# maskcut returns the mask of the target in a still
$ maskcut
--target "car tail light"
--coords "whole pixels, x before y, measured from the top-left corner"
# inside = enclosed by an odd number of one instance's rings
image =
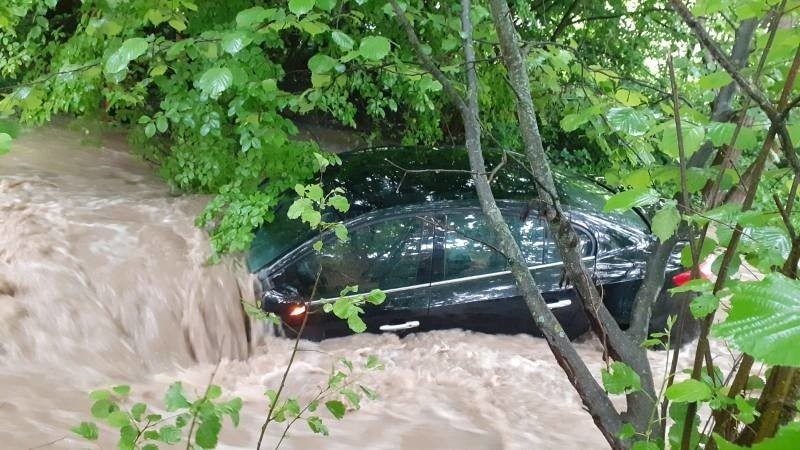
[[[672,278],[672,282],[675,287],[678,287],[684,285],[692,279],[692,275],[691,270],[674,275]],[[702,279],[708,280],[712,280],[713,276],[709,268],[709,264],[708,261],[701,264],[699,272]]]
[[[291,316],[299,316],[305,313],[306,311],[306,306],[303,304],[295,304],[290,307],[288,311],[288,315]]]

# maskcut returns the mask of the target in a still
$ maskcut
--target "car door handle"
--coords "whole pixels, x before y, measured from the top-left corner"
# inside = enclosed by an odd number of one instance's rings
[[[547,307],[552,310],[553,309],[557,309],[569,306],[573,303],[571,299],[565,299],[556,302],[550,303],[547,304]]]
[[[419,321],[411,321],[400,324],[393,324],[381,325],[378,330],[385,331],[393,331],[404,330],[419,327],[420,323]]]

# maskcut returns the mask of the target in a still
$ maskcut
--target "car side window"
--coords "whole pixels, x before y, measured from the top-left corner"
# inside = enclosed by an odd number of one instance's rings
[[[544,264],[563,261],[561,257],[553,236],[551,232],[547,228],[546,233],[546,238],[543,243],[544,249]],[[573,227],[580,239],[581,243],[581,257],[593,256],[592,240],[585,231],[577,227]]]
[[[448,214],[443,228],[445,233],[444,246],[444,279],[449,280],[508,270],[506,258],[497,249],[497,243],[481,212],[469,212]],[[530,218],[524,221],[514,215],[507,215],[506,220],[525,257],[527,264],[532,265],[540,264],[544,255],[544,228],[539,218]]]
[[[506,270],[506,262],[502,255],[492,248],[497,246],[494,237],[479,212],[474,213],[450,214],[446,216],[444,248],[444,280],[454,279]]]
[[[321,252],[311,252],[285,268],[283,281],[307,294],[311,293],[318,271],[319,275],[315,298],[329,298],[338,297],[342,289],[347,286],[358,285],[358,292],[366,292],[372,289],[390,289],[418,284],[418,271],[423,252],[429,254],[431,249],[423,248],[424,231],[424,221],[415,217],[403,217],[378,222],[350,230],[349,239],[345,242],[327,242]]]
[[[444,245],[444,279],[449,280],[508,270],[506,260],[496,249],[497,245],[481,213],[477,212],[452,213],[447,215],[446,224],[440,227],[444,229],[445,236]],[[525,220],[514,214],[505,214],[506,222],[519,245],[527,264],[531,266],[561,262],[560,253],[546,223],[540,217],[529,217]],[[593,256],[592,240],[585,230],[575,227],[581,241],[581,253],[583,257]]]

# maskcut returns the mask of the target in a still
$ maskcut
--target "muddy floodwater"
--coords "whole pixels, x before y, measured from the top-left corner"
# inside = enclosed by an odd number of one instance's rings
[[[116,448],[114,435],[103,427],[96,445],[73,437],[68,429],[90,418],[88,391],[117,384],[131,384],[131,403],[141,401],[158,406],[168,385],[180,379],[191,394],[203,390],[216,364],[220,364],[213,382],[222,386],[225,395],[243,398],[242,422],[235,430],[226,419],[219,449],[253,449],[266,407],[265,390],[277,387],[291,349],[291,341],[269,337],[254,325],[249,342],[240,298],[252,298],[252,280],[240,261],[231,258],[216,266],[207,266],[208,244],[205,235],[193,223],[208,197],[174,195],[148,166],[129,154],[121,138],[107,138],[101,147],[82,145],[80,135],[62,128],[48,127],[26,132],[0,160],[0,449],[29,449]],[[380,396],[338,422],[323,412],[331,436],[316,436],[300,421],[281,448],[302,449],[599,449],[607,447],[542,340],[528,336],[491,336],[452,330],[405,337],[365,335],[330,340],[320,344],[303,342],[286,391],[309,399],[337,359],[346,357],[358,363],[375,354],[386,366],[384,371],[357,374],[361,383],[373,388]],[[599,347],[590,339],[576,345],[597,376],[603,364]],[[266,448],[273,448],[282,431],[281,425],[269,427]],[[662,372],[666,355],[658,351],[651,354],[655,372]],[[681,364],[686,366],[690,356],[683,352]],[[718,348],[720,359],[729,356]]]

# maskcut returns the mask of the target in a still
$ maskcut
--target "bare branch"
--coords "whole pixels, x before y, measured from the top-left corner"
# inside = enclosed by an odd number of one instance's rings
[[[722,51],[699,21],[691,13],[681,0],[670,0],[670,3],[678,14],[694,33],[700,43],[711,55],[714,59],[736,82],[745,94],[753,100],[767,115],[772,122],[779,118],[779,111],[770,101],[766,96],[746,79]]]

